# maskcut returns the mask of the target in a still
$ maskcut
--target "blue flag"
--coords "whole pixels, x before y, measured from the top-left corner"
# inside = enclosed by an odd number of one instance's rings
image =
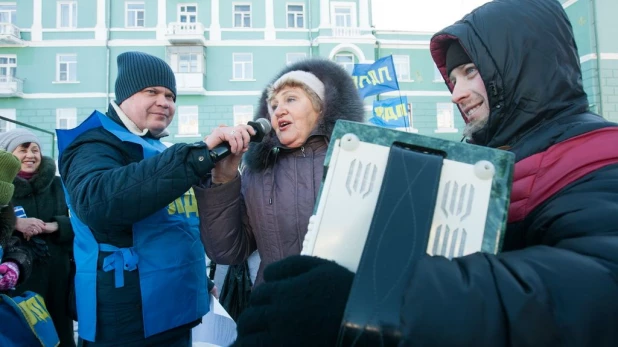
[[[373,64],[355,64],[352,76],[356,86],[358,88],[361,98],[390,91],[399,90],[398,82],[394,65],[392,55],[376,60]]]
[[[373,102],[373,117],[369,119],[369,122],[376,125],[389,128],[397,128],[410,126],[410,122],[408,118],[407,105],[407,99],[406,95],[401,97],[393,98]]]

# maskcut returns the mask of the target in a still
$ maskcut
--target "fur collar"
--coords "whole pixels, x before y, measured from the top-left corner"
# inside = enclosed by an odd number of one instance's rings
[[[336,121],[340,119],[361,122],[365,121],[364,105],[349,73],[337,64],[329,60],[318,58],[301,61],[286,67],[271,81],[270,85],[286,72],[297,70],[311,72],[325,84],[325,95],[322,115],[316,128],[312,131],[311,136],[322,136],[329,140],[335,125]],[[268,167],[273,165],[275,156],[270,155],[273,149],[282,147],[274,132],[267,134],[261,143],[251,143],[248,151],[244,156],[244,166],[253,171],[262,171]],[[267,104],[267,88],[265,88],[260,99],[256,114],[254,119],[264,118],[270,120]]]
[[[15,188],[14,197],[21,198],[26,196],[32,193],[36,194],[46,190],[51,186],[56,175],[56,164],[52,158],[43,156],[37,173],[29,181],[19,177],[15,177],[14,184]]]

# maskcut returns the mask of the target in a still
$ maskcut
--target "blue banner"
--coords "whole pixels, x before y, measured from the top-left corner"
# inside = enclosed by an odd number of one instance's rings
[[[355,64],[352,76],[356,86],[358,88],[361,98],[390,91],[399,90],[397,78],[392,56],[392,55],[380,59],[371,64]]]
[[[373,117],[369,119],[370,123],[383,127],[394,128],[406,127],[410,126],[410,121],[408,117],[407,104],[407,96],[401,96],[401,97],[385,99],[385,100],[373,101]]]

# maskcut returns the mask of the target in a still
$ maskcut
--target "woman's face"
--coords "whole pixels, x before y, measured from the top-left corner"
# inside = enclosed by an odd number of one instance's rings
[[[319,112],[314,108],[310,98],[301,87],[285,86],[276,94],[270,99],[270,105],[273,110],[271,117],[271,124],[281,144],[289,148],[297,148],[302,146],[306,141],[318,122]]]
[[[13,151],[13,155],[14,155],[20,160],[21,164],[21,171],[28,173],[35,173],[38,169],[40,165],[41,161],[41,155],[39,146],[36,143],[32,142],[28,144],[23,144],[19,146]]]

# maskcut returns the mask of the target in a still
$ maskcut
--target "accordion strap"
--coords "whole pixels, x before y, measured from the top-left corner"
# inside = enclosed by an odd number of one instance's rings
[[[418,152],[393,145],[390,151],[384,178],[362,257],[351,289],[339,334],[338,345],[343,346],[365,345],[376,346],[388,346],[397,345],[401,338],[400,325],[399,321],[402,297],[414,266],[421,257],[425,256],[433,217],[443,162],[442,156]]]

